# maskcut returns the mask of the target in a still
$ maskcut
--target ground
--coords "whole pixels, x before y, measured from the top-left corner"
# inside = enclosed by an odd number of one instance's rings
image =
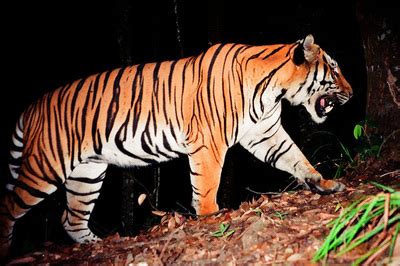
[[[365,164],[356,171],[349,173],[342,181],[348,187],[343,192],[322,196],[306,190],[302,190],[271,195],[258,195],[250,202],[243,202],[237,210],[223,210],[218,214],[206,217],[189,217],[176,213],[154,213],[163,216],[160,224],[134,237],[121,237],[116,234],[108,237],[101,242],[93,244],[75,244],[71,246],[48,244],[40,250],[12,260],[9,264],[27,264],[70,265],[124,265],[205,264],[209,265],[280,264],[310,265],[312,257],[316,251],[322,244],[329,231],[327,224],[339,215],[340,211],[362,195],[372,195],[381,191],[368,181],[376,181],[399,190],[400,167],[398,163],[388,162],[382,163],[370,162]],[[326,260],[327,265],[349,265],[360,254],[364,254],[370,247],[366,244],[341,257],[329,256]],[[387,254],[382,254],[378,260],[385,265]]]

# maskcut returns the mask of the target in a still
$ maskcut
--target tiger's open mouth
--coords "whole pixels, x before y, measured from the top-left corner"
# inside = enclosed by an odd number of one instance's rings
[[[339,101],[336,95],[323,95],[317,99],[315,108],[318,116],[321,117],[323,117],[333,110],[334,106],[338,104],[340,102]]]

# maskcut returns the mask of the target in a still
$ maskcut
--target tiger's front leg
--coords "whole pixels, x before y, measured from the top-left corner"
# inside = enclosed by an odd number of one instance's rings
[[[261,127],[257,130],[253,131],[239,142],[239,143],[259,159],[269,164],[274,167],[287,172],[291,174],[303,183],[306,183],[311,190],[321,194],[327,194],[344,190],[345,186],[339,182],[324,179],[320,173],[315,169],[279,123],[276,123],[275,125],[265,130]]]
[[[189,155],[189,159],[191,183],[193,192],[192,193],[192,205],[195,210],[197,215],[205,215],[214,213],[218,211],[219,207],[217,203],[217,194],[224,160],[226,152],[226,148],[222,151],[213,147],[212,145],[207,146],[203,145],[190,154]]]

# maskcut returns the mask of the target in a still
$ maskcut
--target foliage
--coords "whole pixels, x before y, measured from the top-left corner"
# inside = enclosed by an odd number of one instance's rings
[[[287,214],[288,214],[287,212],[283,212],[275,211],[274,215],[280,219],[280,220],[284,220],[285,219]]]
[[[362,244],[366,244],[370,245],[370,251],[362,255],[355,260],[353,265],[358,265],[366,260],[369,263],[378,257],[376,254],[381,254],[389,248],[389,256],[391,257],[400,227],[400,192],[393,189],[377,183],[372,183],[376,186],[387,191],[387,193],[379,193],[379,194],[362,198],[343,210],[340,216],[328,225],[332,227],[329,234],[321,247],[314,256],[313,261],[315,262],[327,257],[329,252],[335,251],[336,256],[341,256]]]
[[[344,173],[347,168],[352,167],[354,162],[352,153],[348,147],[334,134],[330,132],[326,131],[317,131],[309,136],[309,142],[315,147],[316,142],[317,148],[314,148],[312,154],[310,158],[317,170],[321,172],[325,176],[330,177],[334,179],[341,177]],[[318,136],[318,138],[321,143],[319,144],[317,140],[315,140],[314,136]]]
[[[356,124],[353,129],[353,136],[356,143],[354,149],[351,149],[346,145],[333,133],[326,131],[319,131],[310,135],[310,143],[311,141],[311,136],[318,135],[322,143],[314,149],[311,159],[314,163],[315,167],[320,171],[327,167],[328,174],[323,174],[326,176],[330,176],[335,179],[341,177],[347,169],[355,168],[361,162],[374,157],[379,158],[381,149],[384,143],[382,136],[377,133],[377,129],[370,120],[366,119]],[[334,173],[333,176],[329,173]],[[317,141],[313,141],[314,144]]]
[[[370,120],[366,119],[356,124],[353,130],[353,134],[354,138],[358,141],[356,151],[362,161],[372,157],[379,157],[380,150],[383,142],[381,136],[377,133],[377,129],[374,125]]]
[[[228,231],[230,224],[228,223],[221,223],[219,226],[219,230],[216,231],[211,234],[214,237],[224,237],[226,238],[232,235],[235,231],[234,229]]]

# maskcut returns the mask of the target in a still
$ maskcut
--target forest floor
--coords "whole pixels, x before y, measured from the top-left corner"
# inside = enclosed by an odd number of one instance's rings
[[[49,244],[40,250],[12,260],[8,264],[85,265],[168,265],[174,264],[207,265],[287,264],[293,265],[321,265],[321,262],[311,263],[313,255],[322,244],[329,231],[327,224],[339,215],[341,210],[363,195],[373,195],[381,191],[368,181],[375,181],[399,190],[400,186],[400,168],[398,163],[384,162],[372,162],[360,167],[341,180],[346,186],[346,190],[342,192],[323,196],[304,190],[282,193],[274,195],[260,195],[250,202],[243,202],[237,210],[223,210],[218,214],[206,217],[193,218],[176,213],[166,213],[161,220],[161,223],[134,237],[121,237],[117,234],[108,237],[99,243],[89,244],[75,244],[68,246]],[[330,254],[324,262],[328,265],[348,265],[370,248],[368,242],[341,257]],[[378,260],[384,265],[388,262],[383,253]]]

